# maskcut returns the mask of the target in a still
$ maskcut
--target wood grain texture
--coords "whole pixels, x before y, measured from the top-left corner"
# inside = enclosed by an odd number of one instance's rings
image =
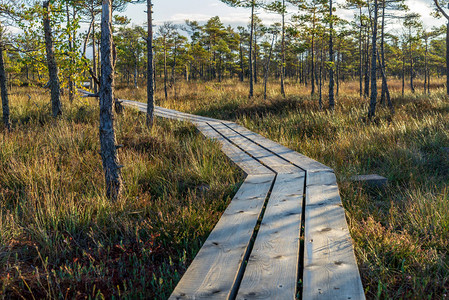
[[[202,122],[196,124],[197,127],[203,135],[207,137],[215,140],[221,144],[221,150],[236,164],[247,174],[275,174],[256,160],[245,153],[235,146],[222,136],[214,130],[212,128],[209,124]]]
[[[252,235],[266,198],[275,177],[274,173],[263,175],[252,175],[248,176],[219,221],[172,294],[170,299],[227,299],[231,291],[251,239]]]
[[[307,186],[320,185],[336,185],[337,183],[336,177],[333,171],[328,171],[310,172],[311,171],[307,172],[307,180],[306,184]]]
[[[232,290],[240,284],[237,299],[294,299],[296,291],[298,264],[303,262],[303,299],[365,299],[351,240],[339,194],[335,175],[332,169],[322,164],[233,123],[192,115],[156,107],[156,115],[181,121],[189,121],[195,124],[206,137],[216,139],[222,146],[223,152],[249,175],[169,299],[228,299]],[[275,171],[277,176],[263,219],[241,282],[236,282],[255,227],[266,197],[276,175]],[[299,237],[302,209],[305,211],[305,251],[303,259],[299,258]],[[132,105],[145,113],[147,104],[125,100],[124,105]],[[302,199],[304,191],[306,195],[306,206],[302,208]],[[306,170],[306,192],[304,188],[304,170]]]
[[[303,299],[365,299],[364,292],[355,258],[353,246],[347,225],[337,185],[315,185],[307,186],[306,191],[305,224],[305,240],[303,286]]]
[[[299,242],[305,177],[303,172],[294,174],[279,174],[277,177],[250,257],[244,275],[238,294],[236,299],[295,299],[297,282],[299,255]]]
[[[278,173],[295,173],[303,171],[269,151],[261,147],[247,139],[238,133],[233,131],[225,125],[221,123],[215,123],[210,125],[221,134],[223,135],[233,143],[237,145],[244,151]]]
[[[285,159],[304,170],[309,171],[315,171],[332,170],[332,169],[310,158],[288,148],[275,142],[268,139],[241,126],[234,123],[227,123],[227,125],[244,136],[264,147],[274,152]]]

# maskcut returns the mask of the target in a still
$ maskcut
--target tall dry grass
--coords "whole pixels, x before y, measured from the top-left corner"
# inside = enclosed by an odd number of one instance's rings
[[[401,80],[391,80],[390,86],[396,114],[391,116],[389,110],[379,105],[376,118],[370,122],[367,121],[368,99],[358,97],[358,82],[341,83],[335,111],[319,110],[317,96],[310,97],[310,88],[290,82],[286,85],[287,98],[279,97],[279,84],[273,81],[269,85],[269,100],[262,99],[262,85],[257,85],[254,99],[247,98],[248,84],[229,81],[219,83],[180,83],[176,98],[172,90],[166,101],[161,91],[157,90],[157,103],[166,107],[217,118],[234,120],[250,129],[334,168],[338,178],[341,193],[356,251],[366,293],[369,299],[443,299],[447,297],[449,286],[449,212],[447,208],[449,175],[449,101],[445,93],[443,79],[433,80],[433,88],[430,96],[423,94],[422,82],[417,81],[416,93],[412,94],[406,84],[406,95],[401,95]],[[388,188],[381,190],[373,190],[351,182],[350,178],[354,175],[375,173],[387,177],[389,181]],[[124,89],[120,91],[122,97],[145,101],[145,91]]]
[[[104,195],[104,180],[99,152],[98,121],[99,110],[96,101],[78,99],[71,105],[64,99],[64,115],[56,121],[50,117],[49,96],[41,90],[19,89],[13,91],[11,99],[11,111],[14,130],[10,134],[0,129],[0,298],[54,299],[69,298],[167,298],[173,288],[224,210],[230,198],[237,189],[243,175],[222,154],[218,145],[201,137],[190,124],[159,120],[150,132],[145,125],[145,120],[137,111],[127,110],[116,119],[117,141],[124,146],[118,154],[123,165],[124,191],[122,198],[116,203],[109,202]]]

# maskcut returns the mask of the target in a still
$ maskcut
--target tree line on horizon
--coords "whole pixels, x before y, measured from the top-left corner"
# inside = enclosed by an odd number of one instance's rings
[[[266,99],[268,80],[279,81],[279,93],[286,98],[285,83],[308,86],[311,95],[317,99],[320,109],[326,108],[323,100],[327,98],[329,110],[333,110],[342,82],[357,81],[359,96],[369,98],[368,119],[375,117],[376,104],[386,105],[394,115],[394,105],[390,96],[389,78],[401,79],[403,96],[406,86],[414,93],[418,88],[416,78],[423,79],[422,91],[429,94],[431,81],[446,74],[448,95],[449,87],[449,16],[442,7],[446,5],[435,0],[432,14],[437,18],[444,17],[448,19],[448,26],[426,29],[419,14],[410,12],[404,0],[347,0],[340,6],[355,13],[353,19],[348,21],[336,15],[337,4],[330,0],[220,0],[229,6],[248,8],[249,25],[233,27],[224,24],[217,15],[202,23],[188,19],[181,25],[165,22],[157,27],[152,25],[152,1],[114,0],[46,0],[0,0],[0,85],[4,128],[10,129],[8,90],[13,85],[41,85],[51,90],[52,113],[55,118],[62,114],[61,91],[66,91],[73,102],[77,86],[90,79],[94,97],[99,97],[101,113],[104,103],[109,126],[113,128],[112,105],[114,101],[114,83],[136,88],[146,80],[148,99],[147,125],[152,126],[155,83],[162,82],[165,99],[170,96],[170,87],[174,88],[179,80],[204,82],[211,81],[236,80],[249,83],[248,97],[254,97],[254,84],[263,84]],[[131,25],[129,17],[117,15],[129,5],[146,1],[148,18],[146,26]],[[262,10],[279,15],[280,22],[267,25],[256,14]],[[103,159],[112,158],[114,178],[119,178],[114,184],[120,186],[120,168],[114,150]],[[107,144],[115,146],[113,130]],[[16,34],[9,31],[11,27],[20,29]],[[382,80],[379,96],[377,81]],[[80,30],[83,23],[88,30]],[[120,192],[119,186],[112,197]]]

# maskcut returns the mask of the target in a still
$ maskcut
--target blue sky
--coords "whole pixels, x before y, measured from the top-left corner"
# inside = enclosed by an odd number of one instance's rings
[[[165,21],[171,21],[178,24],[184,23],[185,19],[204,21],[214,16],[219,16],[225,25],[229,24],[234,26],[243,25],[249,21],[249,10],[241,8],[233,8],[228,6],[217,0],[153,0],[154,8],[154,21],[157,26]],[[433,0],[405,0],[411,10],[421,14],[426,27],[430,27],[443,24],[443,20],[437,20],[430,15],[433,7]],[[146,4],[135,4],[129,6],[124,14],[131,18],[133,23],[140,25],[146,21],[146,16],[145,12],[146,8]],[[259,15],[266,23],[279,20],[278,16],[261,11],[260,10]],[[338,9],[337,13],[343,17],[350,19],[352,18],[352,13]],[[338,0],[335,2],[339,3],[344,0]]]

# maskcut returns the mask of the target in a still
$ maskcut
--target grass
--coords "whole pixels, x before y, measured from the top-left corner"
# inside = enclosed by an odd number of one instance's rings
[[[366,120],[368,100],[358,97],[358,82],[342,83],[335,112],[319,111],[317,98],[309,96],[309,88],[292,83],[286,84],[287,99],[278,96],[279,85],[274,82],[269,85],[269,100],[263,100],[261,85],[256,86],[254,99],[247,98],[247,83],[237,85],[235,81],[226,81],[219,83],[183,83],[178,86],[176,99],[172,90],[169,99],[165,100],[160,90],[157,95],[158,103],[165,107],[217,118],[234,120],[250,129],[334,168],[337,176],[351,234],[355,242],[355,249],[366,293],[369,299],[393,299],[416,298],[439,299],[446,298],[449,290],[449,212],[447,208],[449,175],[449,102],[444,92],[442,80],[434,80],[432,94],[428,96],[422,93],[422,82],[417,81],[417,91],[414,95],[407,89],[404,98],[401,94],[400,80],[391,80],[390,86],[396,113],[392,118],[386,108],[379,106],[376,119],[370,122]],[[350,182],[349,178],[354,175],[376,173],[388,178],[389,186],[383,190],[371,190]],[[143,90],[121,89],[121,97],[144,101],[145,95]]]
[[[0,298],[167,298],[223,211],[244,175],[226,159],[216,144],[201,137],[191,125],[158,119],[155,128],[150,132],[145,128],[143,116],[130,109],[118,117],[116,125],[118,142],[125,146],[119,152],[125,184],[124,195],[118,203],[110,203],[104,197],[104,185],[98,145],[98,109],[95,101],[64,102],[64,116],[56,122],[50,118],[49,96],[37,90],[17,89],[11,99],[14,131],[9,134],[0,129]],[[369,299],[443,299],[449,291],[449,213],[447,209],[449,173],[449,102],[442,88],[442,80],[433,80],[432,96],[423,95],[420,88],[402,97],[400,81],[393,80],[390,84],[397,114],[391,117],[387,109],[380,106],[375,120],[366,122],[368,100],[358,97],[357,82],[342,83],[335,112],[319,111],[317,97],[309,97],[309,88],[288,81],[286,87],[287,99],[280,97],[278,83],[269,83],[267,100],[262,100],[262,86],[256,85],[256,98],[247,99],[247,84],[229,80],[219,83],[179,83],[166,101],[158,82],[157,105],[237,122],[335,169],[366,293]],[[383,190],[368,189],[348,181],[352,175],[376,173],[389,178],[389,186]],[[122,98],[145,101],[145,88],[135,90],[123,87],[116,92]]]
[[[0,298],[25,298],[29,299],[52,298],[131,298],[167,298],[184,271],[217,221],[240,184],[243,174],[224,157],[218,145],[201,137],[190,124],[158,120],[152,131],[146,129],[144,118],[135,111],[127,110],[116,120],[117,141],[124,145],[119,154],[123,169],[125,188],[121,201],[110,203],[104,196],[104,181],[99,152],[98,129],[98,107],[94,101],[78,100],[72,104],[64,102],[64,116],[56,122],[50,118],[49,97],[40,90],[18,89],[13,91],[11,109],[14,131],[9,134],[0,129]]]

